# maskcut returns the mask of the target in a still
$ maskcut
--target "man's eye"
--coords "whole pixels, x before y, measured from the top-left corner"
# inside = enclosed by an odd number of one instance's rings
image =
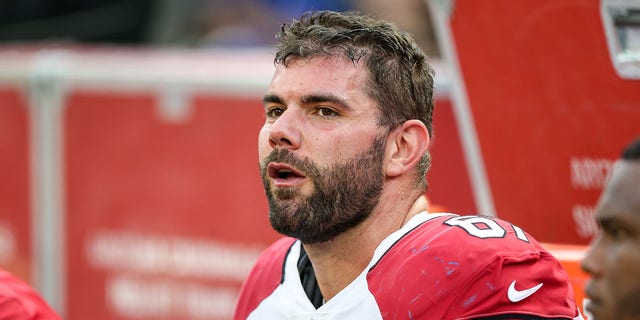
[[[603,225],[602,231],[610,238],[616,241],[621,241],[625,239],[628,235],[628,232],[625,230],[616,226],[610,225]]]
[[[617,228],[612,229],[614,230],[610,230],[610,234],[612,238],[618,240],[618,241],[626,239],[627,233],[625,230]]]
[[[317,109],[318,115],[319,115],[325,118],[329,118],[337,116],[338,114],[337,112],[330,108],[324,107],[320,107],[318,108]]]
[[[284,113],[284,109],[282,108],[271,108],[267,110],[266,115],[267,117],[271,118],[275,118],[279,117]]]

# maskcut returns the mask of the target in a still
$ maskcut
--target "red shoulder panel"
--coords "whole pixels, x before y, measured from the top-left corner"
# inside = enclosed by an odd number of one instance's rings
[[[0,302],[0,319],[13,320],[23,319],[38,320],[57,320],[61,319],[49,306],[42,297],[28,285],[7,272],[0,270]]]
[[[243,320],[266,298],[274,291],[281,282],[285,258],[290,248],[295,241],[293,238],[282,238],[277,241],[267,248],[261,255],[242,286],[235,309],[233,319],[236,320]]]
[[[519,228],[499,219],[469,216],[446,216],[432,219],[424,223],[398,240],[369,272],[367,276],[369,288],[377,302],[384,319],[467,319],[467,317],[524,314],[532,316],[558,318],[573,318],[577,309],[573,297],[573,292],[566,273],[559,263],[528,234]]]

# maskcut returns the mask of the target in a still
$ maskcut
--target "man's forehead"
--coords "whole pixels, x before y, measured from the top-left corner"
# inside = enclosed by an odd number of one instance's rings
[[[636,195],[640,194],[640,160],[618,160],[614,167],[609,181],[606,187],[607,191],[624,195],[630,196],[634,194]]]
[[[600,201],[598,208],[598,219],[608,219],[615,215],[630,215],[625,219],[632,219],[640,221],[640,161],[630,161],[622,160],[617,162]]]
[[[278,64],[271,80],[270,87],[283,85],[287,87],[292,85],[296,86],[307,85],[318,85],[340,87],[344,85],[361,89],[365,89],[369,78],[369,72],[367,66],[360,62],[355,64],[345,58],[323,55],[311,57],[297,58],[286,64]]]

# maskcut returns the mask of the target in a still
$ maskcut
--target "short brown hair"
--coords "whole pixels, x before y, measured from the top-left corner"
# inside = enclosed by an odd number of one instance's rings
[[[284,24],[277,36],[275,63],[286,65],[290,59],[339,54],[355,63],[363,59],[370,73],[369,95],[379,104],[379,124],[393,129],[410,119],[417,119],[423,122],[431,136],[432,134],[433,94],[433,70],[428,64],[424,53],[409,34],[401,31],[391,23],[355,12],[312,11],[303,14],[301,18]],[[428,150],[419,165],[418,172],[421,183],[425,182],[424,177],[430,165],[430,156]]]

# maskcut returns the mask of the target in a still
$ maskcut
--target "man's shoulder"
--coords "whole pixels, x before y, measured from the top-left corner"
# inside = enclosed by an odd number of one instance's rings
[[[3,283],[0,287],[0,319],[61,319],[42,297],[30,286],[15,276],[3,270],[0,270],[0,283]]]
[[[507,221],[493,217],[469,215],[465,216],[450,214],[436,216],[428,219],[400,238],[387,252],[382,259],[392,260],[392,265],[399,265],[395,260],[400,260],[404,264],[416,264],[428,268],[436,268],[433,259],[448,263],[451,266],[460,265],[456,270],[478,270],[491,265],[522,261],[538,261],[545,255],[550,255],[539,242],[523,229]]]
[[[254,285],[263,285],[266,283],[272,283],[276,285],[280,283],[282,279],[284,264],[287,254],[296,240],[296,239],[285,237],[276,241],[264,250],[258,259],[249,275],[247,282]]]
[[[443,214],[430,218],[409,232],[396,243],[395,250],[408,246],[417,250],[414,246],[428,247],[432,250],[442,250],[450,253],[452,246],[458,249],[463,249],[485,251],[495,251],[499,254],[519,253],[530,250],[544,250],[540,244],[529,234],[521,228],[507,221],[495,217],[468,215]]]
[[[234,319],[245,319],[252,310],[256,308],[259,303],[273,292],[282,281],[285,260],[288,253],[296,239],[286,237],[278,240],[272,244],[261,254],[244,283],[239,296],[234,314]]]
[[[286,255],[295,241],[297,241],[296,239],[288,237],[282,237],[274,242],[265,249],[260,256],[257,263],[270,263],[274,260],[283,260]]]
[[[391,246],[369,273],[367,277],[370,289],[378,301],[382,310],[392,310],[398,306],[427,314],[444,317],[460,317],[471,314],[497,315],[510,313],[516,310],[523,310],[541,316],[547,316],[546,308],[569,316],[575,309],[572,291],[566,274],[560,265],[535,239],[518,227],[506,221],[491,217],[473,216],[442,215],[431,217],[408,232]],[[517,282],[517,289],[534,288],[543,282],[542,288],[531,298],[519,303],[512,301],[510,285]],[[413,309],[419,302],[430,307],[419,310]]]
[[[425,217],[423,222],[408,231],[391,246],[387,250],[370,271],[372,275],[378,273],[386,274],[395,272],[410,273],[429,273],[433,279],[439,276],[445,278],[448,282],[456,279],[473,277],[474,272],[485,269],[491,265],[503,264],[507,261],[520,260],[539,260],[541,255],[545,253],[544,248],[530,235],[520,228],[506,221],[494,217],[447,214],[436,214]]]

